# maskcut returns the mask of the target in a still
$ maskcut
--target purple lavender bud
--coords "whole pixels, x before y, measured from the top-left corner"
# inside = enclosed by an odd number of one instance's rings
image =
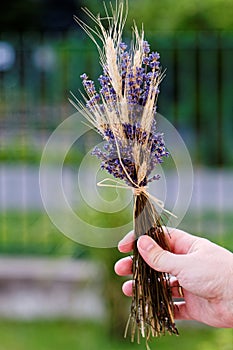
[[[100,132],[106,141],[102,151],[98,146],[93,150],[92,154],[98,157],[101,161],[101,169],[104,169],[116,178],[124,180],[128,185],[132,186],[122,166],[123,165],[133,182],[138,183],[137,174],[133,157],[133,148],[136,142],[141,145],[146,145],[149,156],[147,171],[146,175],[139,185],[144,187],[149,181],[158,180],[159,176],[154,174],[148,181],[148,177],[154,169],[156,165],[163,162],[163,157],[169,156],[164,144],[162,135],[156,132],[156,121],[152,122],[152,126],[149,135],[147,131],[142,129],[139,120],[141,113],[141,106],[145,106],[150,92],[158,94],[160,90],[156,87],[151,85],[158,76],[160,63],[159,61],[160,55],[156,52],[150,52],[150,46],[148,42],[144,40],[143,45],[143,57],[142,66],[133,68],[132,53],[127,51],[127,46],[123,41],[119,46],[119,69],[121,76],[121,81],[122,93],[127,100],[128,113],[130,114],[130,122],[122,124],[124,136],[124,140],[117,138],[117,144],[120,150],[121,159],[119,159],[119,155],[114,134],[109,125],[102,126]],[[85,89],[88,95],[87,108],[94,111],[97,105],[99,109],[105,113],[105,103],[101,102],[102,97],[106,103],[108,110],[120,113],[117,103],[118,97],[110,79],[108,73],[108,67],[103,66],[103,74],[99,76],[98,80],[100,85],[99,93],[96,92],[95,86],[93,81],[88,79],[88,77],[85,73],[81,75]]]
[[[146,55],[147,54],[150,52],[150,46],[148,42],[149,41],[144,41],[143,44],[143,51]]]
[[[119,45],[121,50],[124,51],[127,49],[127,45],[123,42],[121,42],[120,45]]]
[[[160,62],[155,61],[151,61],[153,62],[150,62],[150,66],[152,69],[156,68],[154,69],[158,69],[160,64]]]
[[[149,65],[150,63],[150,59],[148,57],[144,57],[143,60],[143,64],[145,65]]]
[[[157,52],[153,52],[149,55],[149,59],[152,61],[156,61],[160,58],[160,54]]]
[[[84,80],[88,79],[88,77],[86,73],[82,73],[84,74],[80,75],[80,77],[83,81]]]
[[[158,180],[162,177],[158,174],[155,175],[147,181],[148,183],[154,181],[154,180]]]
[[[102,75],[98,78],[98,82],[99,81],[101,86],[104,87],[104,86],[108,86],[108,85],[110,82],[109,77],[104,75]]]

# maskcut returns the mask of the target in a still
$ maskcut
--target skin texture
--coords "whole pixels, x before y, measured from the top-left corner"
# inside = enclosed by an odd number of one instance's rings
[[[171,274],[171,285],[174,298],[181,298],[181,287],[183,293],[184,301],[178,302],[173,302],[178,306],[174,308],[175,310],[175,319],[195,320],[214,327],[229,328],[233,328],[233,254],[229,251],[205,239],[197,237],[177,229],[168,228],[170,239],[171,252],[166,251],[161,248],[149,236],[141,236],[137,243],[139,252],[143,258],[150,266],[158,271],[166,272]],[[115,272],[121,276],[127,276],[131,274],[132,268],[132,257],[125,257],[117,262],[115,266]],[[127,253],[131,251],[133,247],[134,236],[133,232],[129,232],[118,245],[120,252]],[[128,281],[124,283],[122,288],[125,295],[132,296],[132,281]]]

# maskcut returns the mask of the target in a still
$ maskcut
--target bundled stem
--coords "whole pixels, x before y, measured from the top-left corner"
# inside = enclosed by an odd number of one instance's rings
[[[80,19],[75,18],[97,46],[100,56],[100,62],[103,68],[103,74],[99,76],[100,90],[96,89],[94,81],[90,80],[86,73],[81,75],[87,96],[83,98],[85,103],[78,101],[72,103],[91,123],[102,136],[106,143],[103,149],[96,147],[91,153],[101,159],[101,167],[117,180],[123,180],[127,186],[134,189],[135,194],[134,217],[134,229],[136,236],[136,240],[134,244],[133,271],[134,285],[130,319],[132,340],[137,336],[139,342],[141,336],[145,338],[147,346],[151,336],[158,336],[166,332],[178,334],[174,321],[174,311],[169,274],[154,270],[144,262],[137,249],[137,239],[144,234],[150,236],[164,249],[169,250],[169,244],[163,229],[161,219],[150,199],[152,197],[145,190],[148,183],[158,179],[158,175],[150,176],[157,165],[163,163],[163,158],[168,156],[162,134],[157,132],[155,115],[160,83],[164,77],[160,64],[160,56],[158,52],[151,52],[149,43],[144,38],[143,27],[140,35],[136,26],[134,26],[134,38],[133,45],[128,49],[126,44],[122,40],[122,34],[128,8],[128,0],[118,0],[114,9],[110,3],[110,12],[105,5],[106,17],[109,24],[107,30],[100,15],[94,16],[87,8],[85,11],[95,24],[94,28],[90,27]],[[155,198],[155,202],[163,208],[163,203]],[[103,47],[100,46],[99,39]]]
[[[171,334],[179,334],[175,325],[174,318],[174,308],[172,298],[172,294],[170,286],[170,278],[168,274],[156,271],[146,264],[140,255],[137,248],[137,240],[141,235],[145,234],[151,237],[164,249],[169,250],[169,244],[161,224],[161,219],[154,206],[148,198],[147,193],[141,193],[135,196],[134,218],[135,220],[134,231],[136,236],[136,240],[134,244],[133,269],[133,279],[134,281],[130,320],[131,322],[131,339],[133,342],[136,334],[138,342],[140,341],[140,335],[148,341],[151,337],[156,337],[163,334],[167,331]]]

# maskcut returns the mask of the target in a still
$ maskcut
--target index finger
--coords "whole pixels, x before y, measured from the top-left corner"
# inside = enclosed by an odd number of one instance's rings
[[[131,231],[119,242],[118,247],[119,251],[123,253],[127,253],[134,249],[133,248],[133,247],[135,239],[134,231]]]

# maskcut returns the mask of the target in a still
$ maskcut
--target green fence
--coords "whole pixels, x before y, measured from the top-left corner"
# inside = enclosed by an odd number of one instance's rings
[[[151,43],[151,47],[161,53],[161,62],[163,66],[167,70],[166,77],[162,84],[159,100],[159,112],[176,126],[185,140],[193,157],[193,161],[199,164],[232,166],[233,162],[232,143],[233,119],[232,85],[233,77],[232,65],[233,59],[233,32],[227,32],[179,32],[171,33],[157,32],[149,34],[147,38]],[[2,33],[2,40],[9,42],[15,50],[15,62],[11,68],[0,73],[0,123],[2,132],[7,131],[30,129],[37,130],[53,130],[59,123],[70,115],[74,110],[69,104],[68,99],[70,90],[79,96],[80,82],[80,74],[86,72],[92,79],[97,79],[100,69],[98,62],[97,51],[92,43],[78,32],[62,34],[51,37],[45,33],[10,34]],[[7,152],[3,152],[2,159],[7,156]],[[2,140],[2,150],[6,146]]]

